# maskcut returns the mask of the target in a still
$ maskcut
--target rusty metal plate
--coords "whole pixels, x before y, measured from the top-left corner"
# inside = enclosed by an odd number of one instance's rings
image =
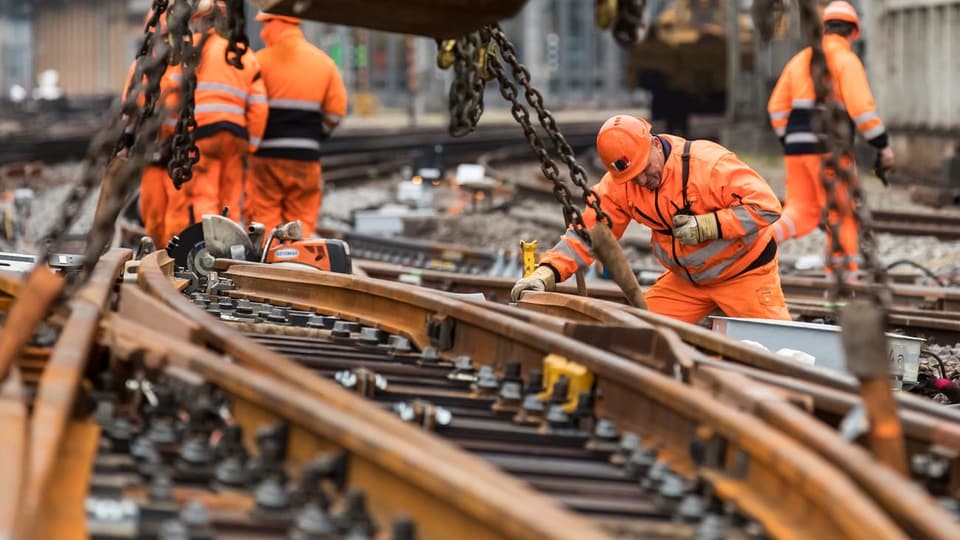
[[[441,38],[454,38],[478,29],[482,26],[511,17],[525,4],[527,0],[408,0],[401,2],[394,0],[370,0],[359,2],[352,0],[251,0],[254,5],[264,11],[327,23],[341,24],[371,29]]]

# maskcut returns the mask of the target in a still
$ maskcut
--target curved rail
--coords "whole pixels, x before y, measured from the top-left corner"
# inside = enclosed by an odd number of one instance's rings
[[[621,430],[642,434],[674,468],[688,475],[698,474],[712,483],[720,494],[763,523],[769,533],[778,538],[808,537],[820,534],[849,537],[899,535],[896,526],[837,469],[788,437],[750,416],[639,364],[562,336],[445,296],[398,285],[337,274],[326,274],[237,263],[221,273],[239,287],[232,296],[280,301],[301,309],[310,308],[403,334],[420,347],[431,345],[431,329],[444,324],[454,329],[445,354],[488,358],[492,348],[494,368],[501,369],[506,359],[520,360],[525,370],[540,367],[544,356],[552,352],[589,368],[598,378],[598,416],[612,419]],[[249,359],[246,343],[218,327],[219,341],[229,353]],[[715,444],[727,449],[714,459],[699,463],[691,454],[691,447]],[[173,288],[168,285],[164,300],[172,304],[187,300],[173,298]],[[157,259],[143,262],[154,266],[152,274],[162,275]],[[298,371],[277,374],[287,380],[298,378]],[[792,492],[791,504],[787,505],[779,498]],[[864,523],[884,530],[866,531]]]
[[[886,467],[878,466],[863,448],[850,444],[836,431],[819,422],[809,422],[809,416],[779,393],[769,390],[778,388],[790,395],[811,398],[815,414],[822,419],[826,416],[836,419],[835,424],[862,402],[857,395],[841,394],[798,379],[772,377],[754,368],[730,369],[730,365],[709,359],[688,346],[694,382],[713,389],[720,396],[735,396],[738,403],[749,408],[752,412],[796,439],[842,469],[876,500],[913,538],[948,538],[952,535],[951,516],[917,485]],[[612,339],[610,334],[603,336],[602,341],[609,346],[628,341],[633,349],[656,348],[655,344],[648,345],[650,323],[636,316],[638,311],[596,299],[552,293],[530,293],[517,306],[543,315],[541,319],[525,313],[525,317],[534,324],[577,335],[576,323],[566,322],[565,316],[575,320],[601,322],[616,330],[629,329],[628,339]],[[906,410],[903,415],[905,433],[912,449],[918,452],[929,452],[935,445],[960,451],[960,426]],[[662,362],[650,366],[662,369]],[[497,306],[498,311],[512,309]]]
[[[181,317],[192,323],[194,340],[232,357],[240,367],[190,360],[188,366],[198,371],[212,382],[319,435],[358,456],[373,471],[366,478],[372,489],[368,491],[372,507],[388,514],[409,513],[417,523],[420,537],[426,539],[451,538],[448,523],[460,523],[463,538],[600,538],[605,536],[588,523],[561,510],[554,504],[487,465],[413,428],[332,382],[325,380],[294,362],[253,342],[228,326],[216,322],[186,299],[174,286],[170,278],[171,262],[164,252],[147,256],[140,264],[139,277],[141,287],[162,301]],[[375,482],[390,478],[389,489],[384,489]]]
[[[114,249],[102,257],[87,284],[70,303],[70,314],[42,374],[33,407],[27,444],[27,466],[23,471],[24,479],[19,500],[18,538],[61,538],[76,522],[68,524],[54,516],[63,516],[56,510],[63,497],[83,495],[85,486],[82,472],[53,485],[58,471],[66,471],[65,454],[83,451],[76,447],[92,440],[89,436],[76,439],[72,436],[84,431],[84,427],[70,421],[70,415],[81,392],[81,384],[100,321],[108,306],[114,283],[122,271],[125,262],[131,258],[132,251],[124,249]]]

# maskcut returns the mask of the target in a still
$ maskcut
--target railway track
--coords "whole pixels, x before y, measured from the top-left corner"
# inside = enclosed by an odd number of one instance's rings
[[[519,251],[475,249],[470,247],[408,239],[378,237],[349,232],[321,231],[327,235],[343,239],[349,243],[358,267],[372,277],[393,280],[403,279],[430,287],[465,293],[482,292],[492,301],[509,302],[509,291],[522,271]],[[897,306],[891,315],[891,324],[912,334],[944,344],[952,345],[960,340],[960,289],[949,287],[930,287],[905,284],[893,284],[892,289]],[[808,319],[833,319],[836,313],[823,301],[830,284],[828,279],[785,275],[780,278],[792,314]],[[592,280],[588,288],[590,296],[624,303],[621,292],[613,283],[605,280]],[[575,292],[574,288],[560,286],[564,292]],[[595,277],[595,269],[591,268],[590,275]]]
[[[925,211],[878,210],[872,210],[873,228],[876,232],[881,232],[900,235],[931,236],[944,240],[955,240],[960,239],[960,215],[953,213]]]
[[[674,324],[605,301],[548,294],[529,297],[517,308],[452,297],[444,293],[365,278],[219,261],[219,271],[200,290],[174,276],[173,261],[160,252],[131,263],[129,251],[113,250],[103,258],[92,281],[57,322],[58,336],[47,345],[33,400],[15,416],[21,428],[44,422],[28,439],[6,438],[8,447],[31,457],[22,497],[0,505],[1,526],[51,537],[75,527],[99,538],[173,535],[179,531],[206,537],[294,537],[407,538],[525,538],[741,537],[948,538],[952,517],[935,500],[949,506],[960,492],[951,474],[960,440],[952,414],[919,400],[899,399],[916,485],[873,461],[868,452],[831,430],[858,402],[847,381],[798,376],[806,370],[714,336],[714,347],[732,347],[723,358],[709,355],[690,325]],[[24,371],[38,350],[28,350],[14,373]],[[753,361],[727,362],[746,353]]]

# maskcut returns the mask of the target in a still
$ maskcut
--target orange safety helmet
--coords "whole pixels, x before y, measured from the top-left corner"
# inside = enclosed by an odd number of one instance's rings
[[[856,26],[852,39],[858,39],[860,31],[860,22],[856,10],[849,2],[842,0],[834,0],[828,4],[824,10],[822,20],[823,24],[829,21],[840,21],[850,23]]]
[[[268,13],[261,10],[256,16],[257,21],[265,23],[272,20],[276,20],[293,24],[298,25],[302,23],[302,19],[297,17]]]
[[[616,184],[624,183],[631,180],[641,173],[648,166],[651,143],[651,124],[645,120],[627,115],[617,115],[607,120],[601,127],[597,137],[597,151],[607,170]]]

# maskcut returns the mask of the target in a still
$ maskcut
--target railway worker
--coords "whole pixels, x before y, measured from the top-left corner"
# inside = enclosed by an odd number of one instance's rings
[[[158,148],[143,170],[140,187],[139,208],[146,234],[151,237],[158,247],[164,247],[169,239],[165,234],[164,220],[167,209],[167,190],[173,186],[167,171],[167,166],[170,156],[170,142],[176,122],[176,113],[179,101],[179,81],[180,67],[176,65],[168,65],[160,82],[160,100],[158,107],[162,106],[162,111],[174,116],[165,119],[159,137]],[[158,21],[157,32],[159,39],[166,41],[170,33],[166,21],[166,13],[162,13]],[[136,59],[130,67],[125,88],[123,92],[123,99],[127,100],[136,66]],[[146,14],[145,22],[152,17],[152,10]],[[142,93],[137,102],[142,106],[144,101]]]
[[[267,46],[256,54],[268,95],[269,117],[264,138],[257,153],[251,157],[244,206],[245,219],[262,223],[268,231],[280,224],[299,220],[306,235],[313,236],[322,200],[321,166],[319,161],[321,144],[339,124],[347,109],[347,97],[345,85],[334,61],[324,52],[307,41],[299,27],[302,19],[260,12],[255,18],[262,23],[261,36]]]
[[[785,154],[786,184],[786,201],[782,218],[774,227],[778,242],[807,235],[820,224],[827,197],[820,178],[822,156],[826,149],[813,134],[812,114],[815,98],[814,88],[810,73],[811,47],[796,54],[786,65],[773,91],[768,103],[771,125],[780,138]],[[860,25],[855,9],[846,1],[832,1],[825,9],[823,15],[824,34],[822,46],[833,82],[833,99],[841,101],[858,132],[879,151],[878,164],[881,169],[893,167],[894,157],[884,125],[878,115],[862,63],[851,48],[851,43],[859,37]],[[842,216],[838,230],[843,256],[834,256],[833,262],[844,268],[844,278],[850,280],[859,268],[858,227],[853,215]],[[832,237],[827,235],[828,252],[832,253]],[[832,272],[829,263],[826,271]]]
[[[183,184],[182,189],[168,192],[169,200],[165,226],[168,239],[207,214],[219,214],[224,206],[229,207],[229,218],[240,223],[241,200],[247,156],[258,149],[266,126],[268,113],[266,92],[261,75],[259,63],[250,49],[240,58],[243,66],[241,70],[226,62],[228,40],[219,34],[214,25],[210,25],[196,74],[197,82],[195,93],[196,144],[199,150],[199,161],[193,166],[193,179]],[[199,0],[193,16],[193,24],[200,26],[225,13],[225,5],[219,0]],[[194,35],[194,42],[198,44],[202,36]]]
[[[781,204],[764,179],[725,148],[708,140],[686,140],[677,136],[651,133],[651,126],[646,120],[620,114],[605,121],[597,136],[597,150],[608,171],[595,187],[603,211],[611,218],[613,234],[619,239],[632,219],[652,228],[651,250],[666,270],[644,295],[650,311],[695,324],[717,307],[729,316],[790,320],[778,274],[777,246],[770,226],[780,217]],[[532,275],[518,281],[511,292],[515,302],[524,290],[551,290],[560,282],[593,263],[593,257],[572,227],[551,250],[546,252]],[[596,223],[596,213],[588,207],[582,215],[587,228]]]

